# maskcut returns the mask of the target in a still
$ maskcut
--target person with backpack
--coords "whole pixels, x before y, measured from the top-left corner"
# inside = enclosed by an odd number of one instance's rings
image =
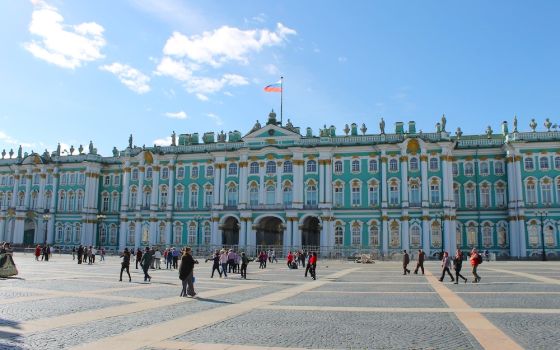
[[[466,278],[460,274],[460,272],[462,268],[463,252],[459,249],[457,249],[456,254],[456,255],[453,260],[453,266],[455,271],[455,275],[456,279],[454,283],[457,284],[459,283],[459,278],[463,279],[465,284],[467,282],[467,278]]]
[[[472,267],[472,273],[475,278],[472,283],[476,283],[480,282],[481,278],[478,274],[477,271],[478,266],[482,263],[482,257],[478,252],[476,248],[473,248],[471,252],[470,258],[470,262]]]
[[[247,279],[247,267],[249,262],[252,261],[252,260],[247,257],[244,251],[241,254],[241,266],[240,271],[242,280],[243,279]]]
[[[411,271],[407,268],[408,264],[410,263],[410,259],[409,255],[405,249],[403,252],[403,267],[404,271],[403,275],[410,274]]]
[[[311,276],[313,280],[316,280],[316,275],[317,257],[317,253],[315,252],[314,251],[311,255],[310,259],[309,257],[309,262],[311,266],[310,271]]]
[[[419,269],[421,269],[422,273],[423,276],[424,274],[424,266],[423,266],[425,258],[425,251],[424,253],[422,249],[419,249],[417,264],[415,269],[414,274],[417,274]]]

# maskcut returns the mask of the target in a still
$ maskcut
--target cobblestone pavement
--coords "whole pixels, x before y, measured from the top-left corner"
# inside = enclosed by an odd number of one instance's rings
[[[48,262],[36,262],[31,255],[16,254],[15,258],[20,274],[16,278],[0,279],[0,349],[265,349],[450,349],[557,349],[560,341],[560,262],[485,262],[480,268],[482,283],[472,284],[468,268],[464,272],[470,283],[439,282],[440,268],[436,262],[426,262],[426,275],[404,275],[398,262],[380,262],[364,265],[341,261],[320,261],[317,282],[303,276],[304,270],[288,270],[284,263],[269,264],[267,269],[258,269],[258,264],[250,263],[248,280],[241,280],[237,274],[230,274],[228,279],[210,277],[211,263],[197,265],[195,269],[197,298],[181,298],[177,270],[151,271],[152,283],[144,283],[141,270],[131,268],[132,282],[118,282],[120,263],[115,256],[93,265],[78,265],[70,256],[56,255]]]

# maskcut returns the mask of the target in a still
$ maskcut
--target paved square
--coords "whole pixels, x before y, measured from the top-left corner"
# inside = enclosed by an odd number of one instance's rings
[[[16,254],[15,258],[20,274],[17,278],[0,280],[0,349],[261,349],[265,348],[376,349],[438,349],[442,348],[479,349],[557,349],[560,341],[560,262],[489,262],[480,266],[482,282],[478,284],[438,282],[440,270],[437,262],[426,262],[427,275],[404,275],[398,262],[378,262],[369,266],[341,261],[320,261],[317,281],[303,277],[304,270],[288,270],[283,263],[269,264],[267,270],[260,270],[255,262],[249,265],[248,280],[241,280],[237,274],[230,274],[229,279],[209,278],[211,265],[202,263],[195,268],[197,299],[179,298],[180,284],[176,270],[160,270],[152,272],[152,283],[144,283],[140,270],[132,269],[132,282],[118,282],[119,258],[111,257],[94,265],[77,265],[70,256],[56,254],[50,262],[36,262],[31,255]],[[470,273],[467,268],[463,274],[470,279]]]

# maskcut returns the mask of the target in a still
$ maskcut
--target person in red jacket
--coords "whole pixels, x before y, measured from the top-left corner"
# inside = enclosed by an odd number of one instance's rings
[[[481,255],[478,252],[476,248],[473,248],[471,252],[470,258],[470,262],[472,267],[472,273],[475,278],[473,282],[474,283],[478,283],[481,279],[481,278],[477,273],[477,268],[480,263],[481,263],[482,259]]]
[[[287,256],[287,265],[290,269],[291,267],[291,265],[293,261],[294,257],[291,251],[290,250]]]
[[[311,276],[313,280],[316,280],[316,269],[317,257],[317,253],[315,252],[313,252],[311,257],[309,259],[309,264],[311,265],[310,272]]]
[[[41,252],[42,250],[40,245],[36,245],[38,246],[36,247],[34,255],[35,255],[36,261],[39,261],[39,257],[41,254]]]

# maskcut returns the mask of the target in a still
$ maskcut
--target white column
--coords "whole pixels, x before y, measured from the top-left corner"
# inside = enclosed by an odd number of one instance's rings
[[[284,244],[284,252],[285,254],[289,250],[292,245],[293,227],[293,222],[291,217],[287,217],[286,219],[287,221],[285,233]]]
[[[214,167],[214,188],[213,186],[214,192],[213,191],[214,201],[214,205],[219,205],[220,203],[221,180],[221,173],[220,168],[221,164],[216,163]]]
[[[428,207],[428,186],[427,161],[427,157],[424,153],[420,156],[421,162],[421,187],[422,203],[422,207]]]
[[[122,176],[123,176],[122,188],[121,197],[121,212],[129,210],[128,209],[129,203],[129,194],[130,180],[131,170],[129,164],[129,162],[127,161],[123,170]]]
[[[136,205],[136,211],[140,211],[144,203],[143,204],[144,190],[144,184],[145,168],[142,164],[138,168],[138,189]]]
[[[5,231],[5,226],[6,220],[4,217],[0,217],[0,241],[7,241]]]
[[[264,175],[265,171],[264,162],[259,162],[259,204],[261,205],[265,204],[265,192]]]
[[[218,221],[214,219],[217,219],[218,218],[212,218],[212,224],[211,229],[212,227],[211,234],[211,240],[212,244],[216,246],[221,244],[221,234],[218,229],[219,225]]]
[[[141,246],[142,240],[142,224],[143,224],[141,220],[136,220],[135,233],[135,247],[136,249]]]
[[[320,252],[317,252],[323,254],[324,252],[323,246],[324,247],[325,245],[326,240],[327,242],[328,229],[329,225],[327,224],[330,222],[325,219],[322,219],[321,224],[320,241],[319,248]]]
[[[28,169],[28,174],[24,175],[26,178],[25,194],[24,201],[24,208],[27,209],[30,207],[31,188],[33,177],[32,172],[31,174],[31,169]]]
[[[44,208],[44,197],[45,193],[46,177],[47,176],[43,168],[43,170],[40,174],[40,180],[38,197],[37,199],[38,203],[37,207],[43,209],[47,209],[49,208]]]
[[[171,245],[172,241],[172,228],[173,226],[171,218],[170,217],[166,219],[165,224],[166,224],[165,229],[165,245],[167,246]]]
[[[220,204],[225,205],[225,194],[226,190],[225,186],[226,176],[226,163],[223,163],[220,170],[221,175],[220,176]]]
[[[277,162],[277,166],[276,185],[276,196],[275,194],[276,204],[277,204],[281,205],[283,201],[282,194],[282,181],[283,167],[282,162]]]
[[[423,218],[422,225],[422,243],[423,249],[426,255],[430,257],[430,237],[429,220]]]
[[[381,161],[381,179],[382,201],[382,208],[386,208],[387,206],[387,202],[388,196],[387,189],[388,185],[387,180],[387,158],[385,155],[384,151],[382,152]]]
[[[389,244],[388,220],[388,218],[385,212],[384,214],[383,212],[382,223],[382,248],[383,254],[386,256],[388,254]]]
[[[47,237],[47,243],[53,244],[54,242],[54,235],[55,219],[55,215],[51,215],[51,217],[49,221],[48,220]]]
[[[247,246],[253,253],[256,247],[256,232],[254,228],[253,227],[253,223],[252,218],[247,218]]]
[[[296,217],[292,222],[292,232],[293,236],[292,245],[294,248],[299,248],[301,245],[301,231],[299,228],[299,222]]]
[[[153,169],[152,174],[152,187],[151,198],[150,209],[151,211],[155,211],[159,209],[159,185],[160,171],[160,167],[159,165],[155,165],[151,168]]]
[[[303,208],[303,167],[304,161],[300,159],[293,159],[293,173],[294,171],[293,178],[294,184],[293,203],[295,208]]]
[[[126,247],[127,241],[128,226],[126,221],[121,218],[119,232],[119,250],[122,251]]]
[[[332,207],[332,189],[333,191],[332,182],[332,167],[331,160],[329,159],[325,161],[327,162],[326,167],[325,186],[325,189],[326,193],[325,202],[329,204],[329,207]]]
[[[407,164],[408,157],[406,156],[401,156],[400,161],[401,161],[400,165],[401,169],[401,186],[402,206],[404,207],[408,207],[409,203],[408,192],[408,177],[407,173],[408,167],[408,162]],[[403,215],[405,215],[404,212]],[[404,244],[404,239],[403,242]]]
[[[450,255],[454,254],[456,249],[457,249],[456,230],[456,224],[455,220],[447,220],[446,222],[448,227],[447,234],[448,239],[447,240],[449,243],[449,249],[448,251]]]
[[[319,169],[318,167],[319,173],[319,187],[318,185],[319,193],[319,199],[318,203],[321,204],[325,202],[325,163],[323,159],[319,159],[318,164],[319,162]]]
[[[58,168],[55,168],[53,172],[53,178],[52,193],[50,206],[50,210],[51,214],[57,213],[56,212],[57,207],[58,191],[58,187],[59,177]],[[85,206],[85,193],[84,195],[84,208]]]
[[[409,224],[408,211],[404,210],[403,209],[401,224],[402,244],[402,249],[405,250],[410,253],[410,249],[409,245],[410,245],[409,239],[410,235],[409,228]]]
[[[169,177],[168,192],[168,196],[166,210],[169,212],[173,211],[174,205],[175,199],[174,201],[175,193],[175,165],[173,161],[172,161],[169,166]],[[201,193],[204,194],[204,190],[205,189],[201,188]],[[203,201],[204,203],[204,198]]]
[[[18,191],[20,175],[16,172],[14,175],[14,184],[12,196],[12,200],[11,207],[16,207],[16,205],[18,198]],[[25,176],[24,174],[20,176]]]
[[[247,165],[248,165],[246,159],[239,162],[239,202],[240,208],[246,208],[247,204],[247,172],[248,170]]]
[[[245,250],[246,250],[247,240],[247,221],[245,218],[241,218],[240,228],[239,235],[239,248]]]

